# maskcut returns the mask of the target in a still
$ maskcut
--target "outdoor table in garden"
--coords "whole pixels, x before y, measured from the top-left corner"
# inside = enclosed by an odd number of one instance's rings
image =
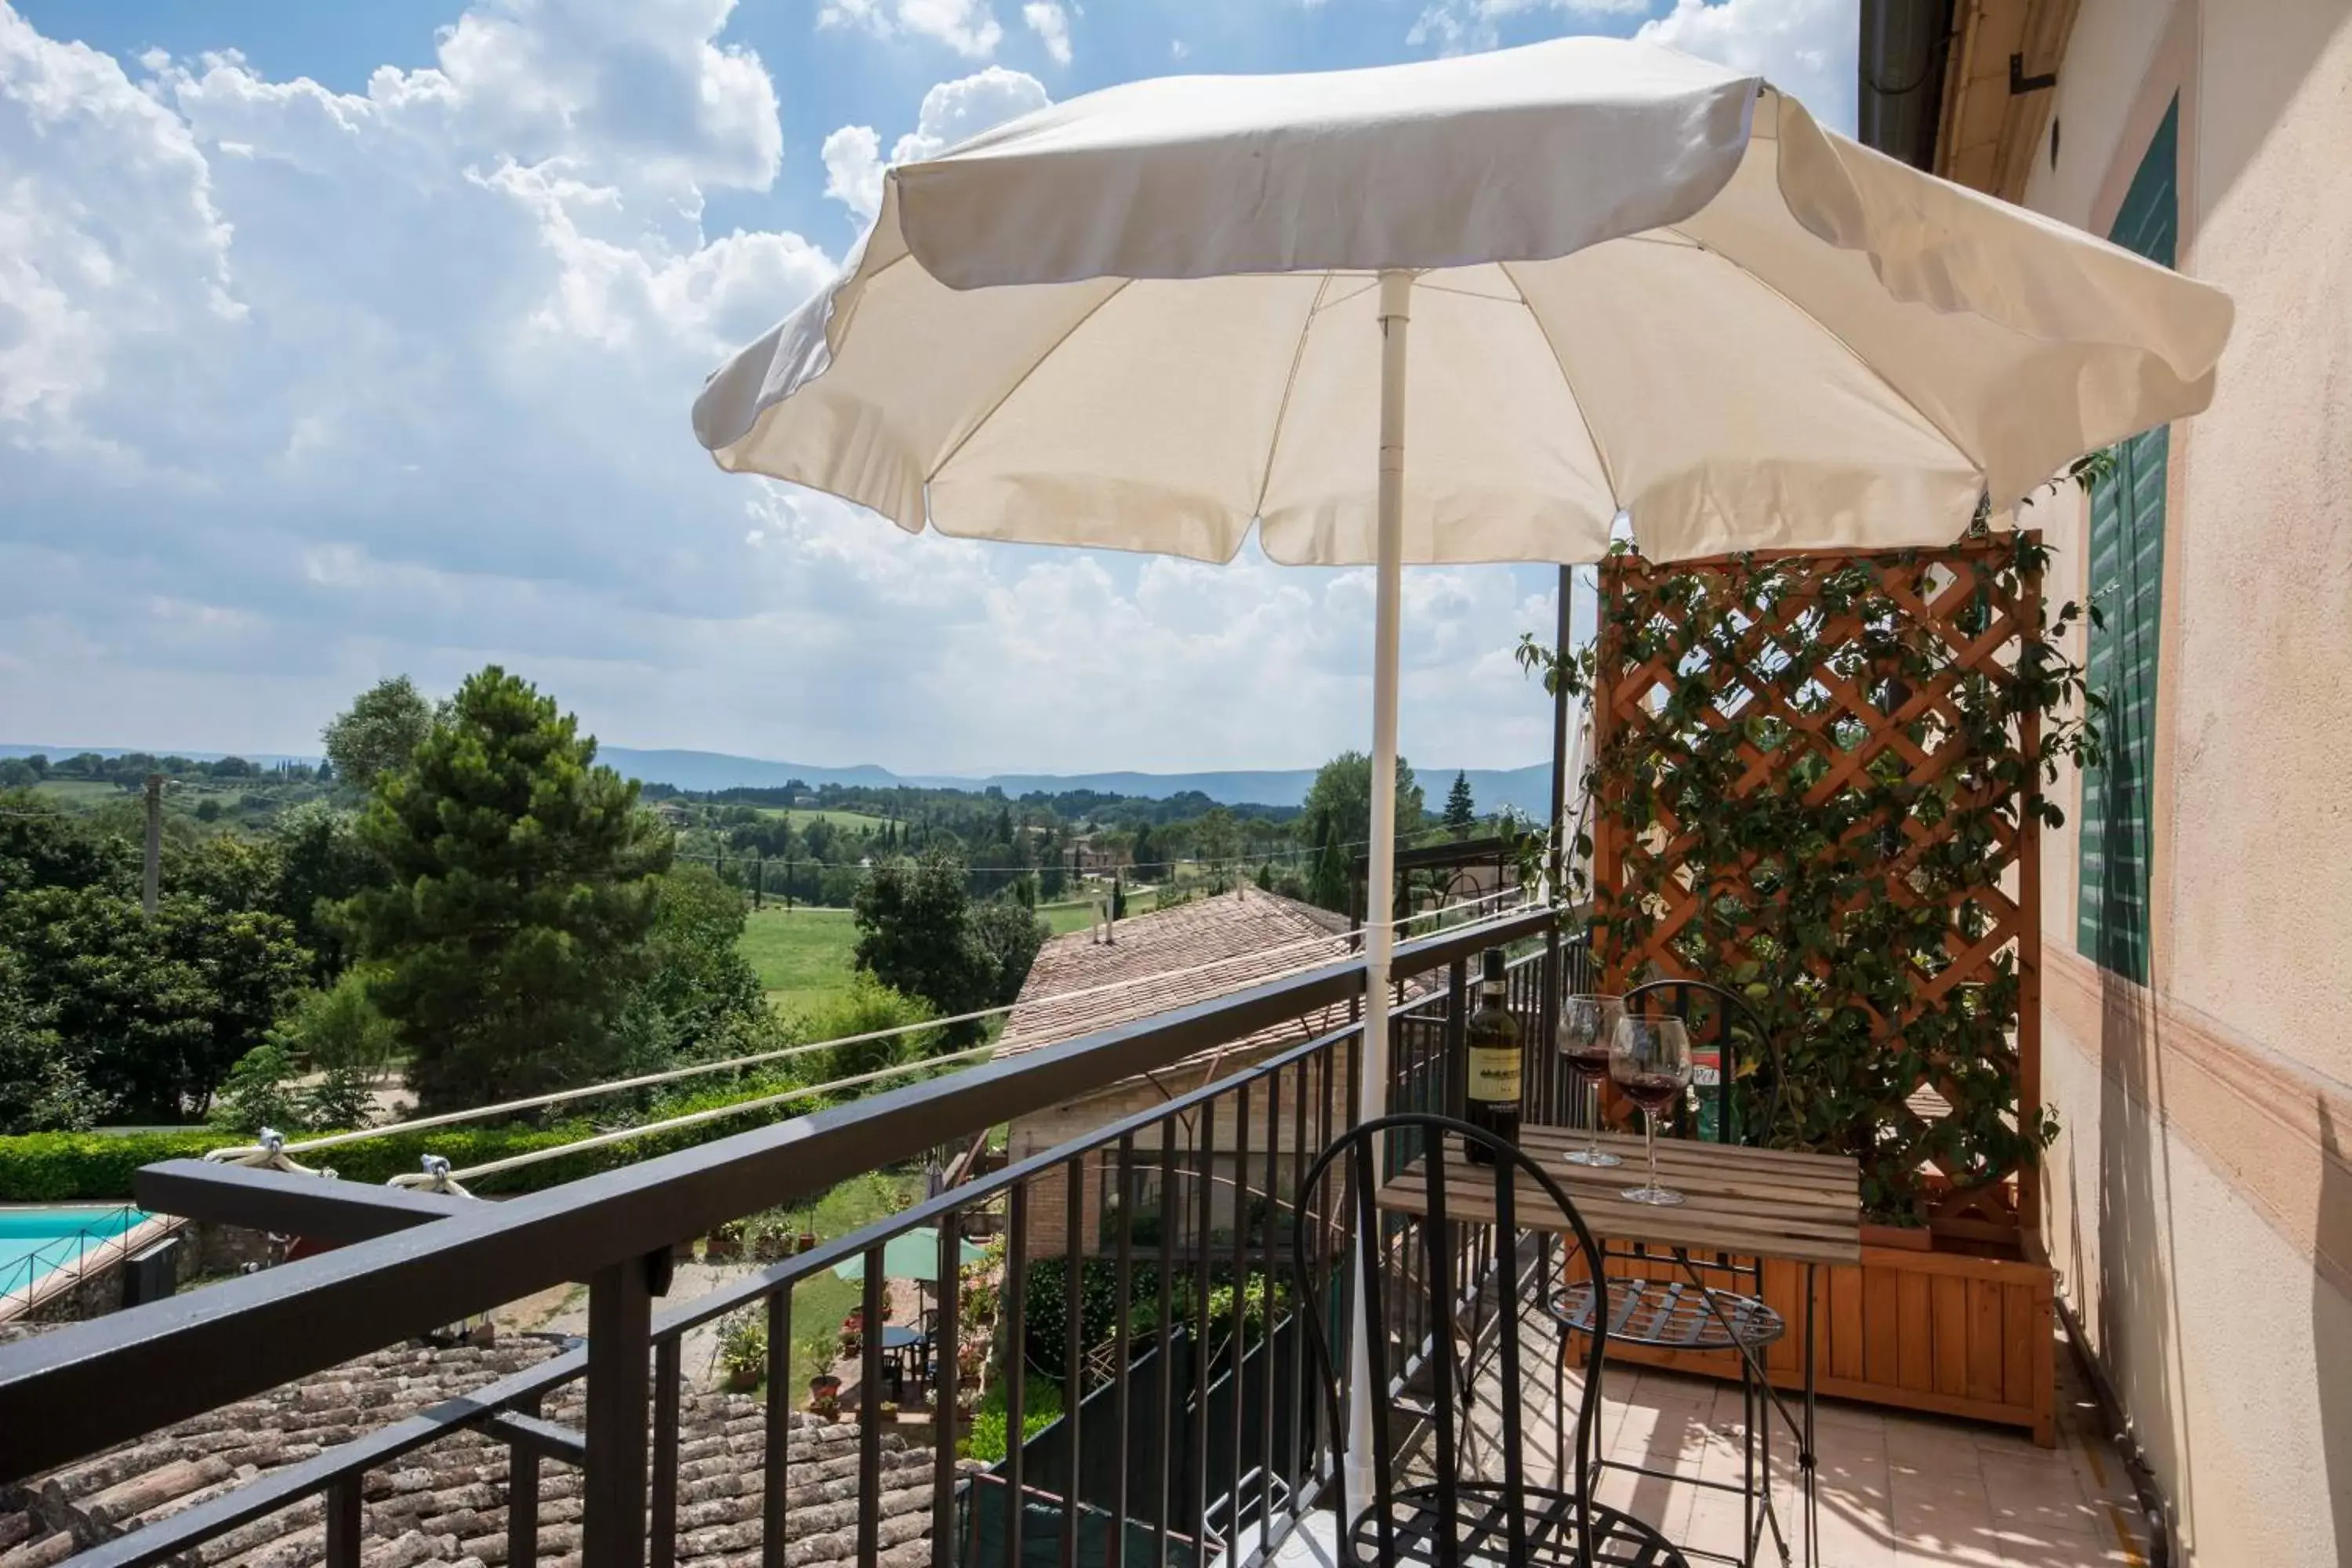
[[[1597,1238],[1643,1244],[1679,1264],[1696,1289],[1706,1289],[1690,1261],[1694,1252],[1784,1261],[1804,1266],[1805,1300],[1801,1331],[1803,1377],[1802,1417],[1787,1416],[1799,1434],[1810,1561],[1817,1551],[1815,1439],[1817,1274],[1821,1265],[1859,1265],[1862,1257],[1859,1166],[1852,1158],[1665,1138],[1656,1145],[1661,1183],[1685,1194],[1683,1204],[1663,1206],[1627,1201],[1622,1194],[1639,1180],[1644,1156],[1642,1139],[1604,1132],[1600,1145],[1622,1154],[1623,1164],[1605,1169],[1570,1163],[1564,1155],[1586,1142],[1581,1129],[1523,1126],[1519,1142],[1557,1180]],[[1448,1218],[1466,1224],[1495,1224],[1495,1187],[1490,1169],[1473,1170],[1457,1146],[1444,1147]],[[1527,1229],[1570,1235],[1569,1221],[1536,1184],[1522,1178],[1514,1193],[1515,1223]],[[1383,1210],[1420,1215],[1428,1201],[1418,1159],[1383,1184],[1376,1199]],[[1739,1351],[1768,1394],[1771,1382],[1752,1351]]]

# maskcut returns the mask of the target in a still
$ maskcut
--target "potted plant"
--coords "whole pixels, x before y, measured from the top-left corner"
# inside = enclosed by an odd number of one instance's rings
[[[958,1385],[960,1390],[977,1390],[981,1384],[983,1353],[982,1346],[977,1343],[968,1342],[958,1348],[957,1358]]]
[[[748,1393],[757,1389],[765,1373],[768,1360],[768,1343],[765,1324],[756,1312],[741,1312],[730,1317],[722,1326],[718,1359],[724,1376],[724,1385],[729,1391]]]
[[[813,1416],[830,1422],[837,1419],[839,1413],[839,1398],[837,1387],[822,1393],[813,1393],[809,1401],[808,1410]]]
[[[704,1258],[707,1262],[729,1261],[740,1258],[744,1227],[741,1219],[727,1221],[709,1233],[704,1243]]]
[[[844,1360],[855,1358],[862,1352],[864,1329],[862,1310],[853,1309],[843,1320],[839,1334],[839,1357]]]
[[[751,1254],[755,1260],[764,1262],[776,1261],[790,1254],[789,1237],[782,1225],[774,1215],[764,1214],[754,1218],[751,1227]]]
[[[829,1373],[820,1373],[812,1376],[809,1381],[809,1392],[812,1410],[815,1408],[817,1400],[824,1399],[837,1400],[843,1381],[836,1375]]]

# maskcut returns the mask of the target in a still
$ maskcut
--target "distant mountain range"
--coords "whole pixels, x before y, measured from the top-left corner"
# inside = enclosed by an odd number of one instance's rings
[[[837,768],[692,751],[651,751],[603,745],[599,757],[635,777],[694,791],[779,786],[795,778],[815,787],[828,783],[884,788],[898,785],[974,790],[996,787],[1011,795],[1084,790],[1151,799],[1194,791],[1223,804],[1295,806],[1303,804],[1317,770],[1236,770],[1173,773],[1124,771],[1072,774],[1004,773],[982,776],[899,773],[873,763]],[[1521,768],[1466,770],[1475,798],[1481,811],[1509,805],[1540,818],[1549,808],[1550,780],[1549,763]],[[1432,810],[1440,805],[1454,769],[1416,770]]]
[[[1160,799],[1192,790],[1225,805],[1301,805],[1316,774],[1314,769],[1221,771],[1178,773],[1117,772],[1074,774],[901,774],[876,764],[833,767],[688,750],[647,750],[604,744],[599,759],[640,780],[698,792],[739,787],[778,787],[795,778],[813,786],[833,784],[883,788],[902,785],[980,791],[994,786],[1012,795],[1082,790]],[[1548,808],[1551,779],[1549,763],[1519,768],[1466,770],[1475,802],[1482,812],[1507,805],[1540,818]],[[112,757],[132,748],[0,743],[0,758],[44,753],[55,761],[89,751]],[[1432,810],[1441,805],[1454,769],[1419,770],[1418,775]],[[318,757],[268,753],[236,753],[264,766],[282,761],[317,763]],[[160,752],[208,762],[231,753],[167,749]]]

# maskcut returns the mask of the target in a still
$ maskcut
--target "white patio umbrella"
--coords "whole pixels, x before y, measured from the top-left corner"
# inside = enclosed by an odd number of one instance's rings
[[[1253,526],[1276,562],[1377,566],[1368,982],[1381,994],[1389,967],[1402,563],[1597,559],[1622,511],[1654,560],[1760,547],[1892,547],[1949,542],[1986,495],[2007,505],[2082,452],[2206,406],[2232,312],[2226,296],[2060,225],[1923,174],[1820,128],[1800,104],[1751,78],[1652,46],[1570,38],[1501,53],[1335,74],[1149,79],[1055,105],[887,174],[881,211],[837,280],[717,372],[694,406],[695,430],[722,467],[799,482],[868,506],[911,531],[1231,559]],[[1362,1078],[1369,1112],[1386,1076],[1385,1012],[1367,1009]],[[1370,1394],[1359,1375],[1349,1453],[1367,1453]]]

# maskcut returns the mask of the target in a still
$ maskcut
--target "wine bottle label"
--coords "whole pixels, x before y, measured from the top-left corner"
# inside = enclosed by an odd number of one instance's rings
[[[1517,1103],[1521,1093],[1522,1049],[1517,1043],[1508,1046],[1474,1047],[1467,1051],[1467,1098],[1474,1100]]]

